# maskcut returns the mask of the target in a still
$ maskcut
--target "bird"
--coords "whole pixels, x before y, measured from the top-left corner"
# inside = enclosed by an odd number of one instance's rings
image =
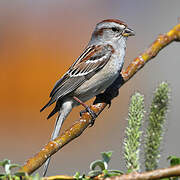
[[[70,67],[64,75],[56,83],[50,94],[50,101],[39,111],[41,112],[45,109],[51,105],[56,102],[56,104],[54,108],[47,118],[48,119],[58,112],[58,115],[55,124],[54,130],[51,136],[51,141],[58,137],[61,128],[64,121],[74,107],[79,105],[83,105],[92,117],[92,126],[94,123],[94,119],[96,118],[96,114],[85,104],[86,101],[94,97],[102,92],[109,86],[114,82],[119,75],[123,67],[126,48],[126,41],[129,36],[134,36],[135,34],[133,30],[129,28],[126,23],[118,19],[105,19],[97,24],[93,32],[90,40],[88,44],[83,52],[75,61]],[[45,163],[43,176],[45,176],[50,162],[50,156]]]

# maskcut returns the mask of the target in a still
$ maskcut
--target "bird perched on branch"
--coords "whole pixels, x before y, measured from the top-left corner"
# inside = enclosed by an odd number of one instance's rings
[[[103,91],[114,82],[119,75],[123,66],[126,47],[126,41],[128,36],[133,36],[134,34],[133,30],[128,27],[126,23],[116,19],[108,19],[104,20],[97,24],[90,40],[87,46],[83,52],[64,75],[61,79],[57,81],[50,95],[50,101],[39,111],[43,111],[47,107],[56,102],[55,108],[53,110],[49,115],[48,118],[52,117],[56,113],[58,113],[58,116],[56,120],[54,131],[51,136],[51,140],[54,140],[59,134],[63,122],[71,111],[73,107],[77,106],[81,104],[85,107],[87,112],[89,112],[92,117],[91,125],[93,125],[96,114],[83,102],[85,102]],[[50,158],[45,162],[44,176],[46,174],[50,160]]]

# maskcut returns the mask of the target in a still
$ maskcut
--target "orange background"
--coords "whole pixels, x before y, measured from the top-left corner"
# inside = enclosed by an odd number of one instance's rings
[[[176,24],[179,14],[180,0],[175,0],[170,5],[168,0],[151,1],[133,0],[135,1],[111,0],[113,1],[101,0],[96,1],[78,0],[74,1],[66,0],[61,0],[17,1],[0,0],[0,5],[0,115],[0,140],[1,144],[0,153],[0,159],[8,158],[17,163],[22,164],[30,157],[41,149],[48,141],[53,128],[55,117],[47,121],[46,118],[51,108],[42,113],[39,112],[40,108],[48,101],[49,94],[54,84],[65,72],[75,59],[79,56],[89,40],[95,24],[104,19],[111,18],[117,18],[127,22],[130,28],[136,30],[136,37],[129,37],[125,67],[136,56],[141,52],[156,38],[159,33],[163,33],[167,31]],[[114,100],[111,108],[104,111],[97,120],[94,127],[87,129],[83,135],[66,146],[54,156],[49,170],[49,174],[73,174],[77,171],[84,172],[88,172],[89,164],[94,160],[100,158],[100,152],[104,151],[113,150],[114,154],[110,166],[113,169],[124,169],[124,163],[122,159],[122,141],[126,124],[128,105],[129,99],[132,93],[139,91],[145,95],[147,105],[150,105],[151,94],[160,81],[166,80],[172,86],[172,100],[168,117],[169,121],[166,126],[167,132],[165,138],[165,142],[162,147],[164,148],[161,164],[167,164],[166,157],[170,154],[176,153],[179,145],[175,145],[173,139],[178,136],[180,122],[178,121],[179,113],[175,107],[179,107],[179,94],[180,86],[177,77],[179,73],[179,43],[173,43],[160,53],[157,58],[144,67],[134,78],[121,88],[119,97]],[[63,129],[68,127],[78,118],[81,107],[75,108],[64,124]]]

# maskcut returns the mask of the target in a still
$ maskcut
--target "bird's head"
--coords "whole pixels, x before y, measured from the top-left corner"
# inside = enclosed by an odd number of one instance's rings
[[[106,19],[108,20],[104,20],[97,24],[95,29],[92,35],[92,39],[90,40],[95,40],[100,39],[98,40],[106,42],[111,41],[116,41],[121,38],[127,39],[128,36],[134,36],[135,34],[133,30],[129,28],[128,28],[127,24],[122,21],[115,19]]]

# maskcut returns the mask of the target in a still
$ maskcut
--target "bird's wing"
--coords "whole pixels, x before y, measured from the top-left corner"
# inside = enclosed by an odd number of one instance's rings
[[[69,69],[62,78],[58,81],[56,83],[51,93],[50,94],[51,99],[41,110],[41,111],[45,109],[45,108],[49,106],[57,100],[70,93],[76,89],[80,86],[88,79],[89,79],[96,73],[104,67],[109,60],[113,52],[114,51],[112,46],[108,45],[94,45],[85,49],[85,50],[82,54]]]

